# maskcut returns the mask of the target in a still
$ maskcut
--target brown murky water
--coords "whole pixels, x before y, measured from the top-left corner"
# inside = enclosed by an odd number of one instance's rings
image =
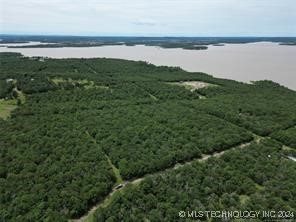
[[[20,52],[26,56],[45,56],[55,58],[90,58],[99,57],[116,58],[147,61],[154,64],[158,65],[179,66],[188,71],[203,71],[216,77],[232,79],[245,82],[268,79],[277,82],[290,88],[296,90],[296,46],[286,46],[275,43],[259,42],[261,43],[239,44],[228,44],[224,46],[209,46],[209,50],[194,50],[172,49],[164,49],[156,47],[144,46],[140,45],[136,46],[112,46],[94,47],[40,48],[11,49],[0,46],[0,52],[7,51]]]

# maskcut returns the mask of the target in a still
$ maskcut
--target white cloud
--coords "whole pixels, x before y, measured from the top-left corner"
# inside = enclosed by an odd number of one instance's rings
[[[82,1],[76,0],[0,0],[0,33],[17,33],[50,34],[121,35],[193,35],[197,36],[254,35],[285,35],[296,36],[296,30],[295,26],[296,20],[296,0],[290,0],[189,0],[86,0]]]

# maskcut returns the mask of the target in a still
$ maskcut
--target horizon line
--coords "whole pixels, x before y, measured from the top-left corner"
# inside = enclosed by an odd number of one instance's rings
[[[139,35],[84,35],[60,34],[23,34],[17,33],[19,34],[14,34],[0,33],[0,36],[46,36],[73,37],[133,37],[152,38],[201,38],[296,38],[296,36],[270,36],[244,35],[238,35],[230,36],[232,35],[218,36],[213,36],[215,35],[210,36],[206,36],[188,35]]]

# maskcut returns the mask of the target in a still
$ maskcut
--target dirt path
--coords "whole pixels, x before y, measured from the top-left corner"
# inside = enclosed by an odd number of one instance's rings
[[[228,149],[220,152],[216,152],[212,154],[205,154],[198,158],[193,159],[189,161],[182,163],[177,163],[173,166],[160,171],[142,176],[142,177],[124,181],[120,184],[120,187],[116,186],[112,190],[105,199],[101,201],[94,206],[84,215],[81,218],[77,219],[72,219],[68,221],[75,222],[86,222],[91,221],[91,219],[95,211],[100,207],[105,207],[109,204],[112,199],[112,197],[115,193],[122,192],[127,185],[129,184],[136,185],[140,183],[148,176],[163,174],[169,172],[169,171],[184,167],[184,166],[189,165],[195,162],[203,162],[207,160],[212,157],[216,157],[217,158],[228,152],[232,150],[238,149],[242,149],[248,146],[253,142],[260,142],[255,140],[235,146]]]
[[[104,154],[108,163],[110,166],[116,178],[116,184],[114,185],[122,184],[123,182],[123,180],[120,174],[120,172],[118,168],[113,164],[110,158],[106,152],[102,149],[99,146],[97,143],[96,139],[91,136],[87,130],[86,133],[86,134],[91,140],[98,148],[99,149],[101,149]]]
[[[153,100],[158,101],[158,98],[154,95],[149,92],[150,91],[145,88],[140,86],[135,83],[134,84],[135,86],[144,91],[150,96]]]

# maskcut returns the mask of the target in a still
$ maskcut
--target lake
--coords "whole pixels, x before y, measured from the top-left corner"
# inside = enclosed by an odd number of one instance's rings
[[[0,47],[0,52],[19,52],[27,56],[40,56],[56,58],[92,58],[96,57],[117,58],[132,60],[140,60],[149,62],[156,65],[178,66],[188,71],[197,72],[204,72],[220,78],[234,79],[238,81],[247,82],[258,80],[271,80],[296,91],[296,46],[292,46],[278,45],[277,43],[263,42],[258,43],[238,44],[227,44],[223,46],[209,46],[208,50],[195,50],[173,49],[166,49],[157,47],[140,45],[134,46],[117,46],[87,47],[46,48],[12,48]]]

